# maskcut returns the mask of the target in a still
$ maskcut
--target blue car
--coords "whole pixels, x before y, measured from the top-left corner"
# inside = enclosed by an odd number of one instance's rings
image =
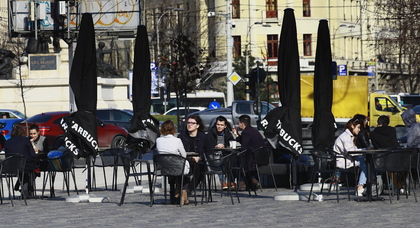
[[[24,120],[25,119],[0,119],[0,130],[1,132],[4,136],[7,141],[9,139],[14,125],[15,125],[20,122]]]

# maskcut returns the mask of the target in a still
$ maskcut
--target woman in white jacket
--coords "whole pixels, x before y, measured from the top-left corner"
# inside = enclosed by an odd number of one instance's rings
[[[175,128],[174,124],[171,120],[167,120],[161,125],[160,130],[161,135],[156,141],[156,148],[158,154],[175,154],[186,158],[186,152],[182,143],[181,139],[174,136],[175,132]],[[181,188],[180,184],[181,180],[180,178],[169,178],[168,183],[169,181],[170,187],[170,195],[171,203],[175,203],[179,202],[180,188]],[[190,170],[190,165],[188,161],[185,163],[184,174],[188,174]],[[183,204],[188,204],[189,202],[186,194],[182,196],[184,200]],[[189,180],[188,178],[184,178],[184,186],[188,186]],[[175,183],[178,186],[175,190]]]
[[[357,151],[362,149],[357,148],[356,144],[357,136],[360,131],[360,124],[358,119],[352,119],[347,122],[345,126],[345,130],[335,141],[333,149],[337,153],[343,157],[337,158],[336,163],[336,167],[345,169],[350,168],[354,166],[358,166],[362,169],[359,177],[356,195],[361,197],[364,189],[363,187],[367,180],[366,175],[366,166],[364,158],[362,155],[356,155],[350,156],[347,151]]]

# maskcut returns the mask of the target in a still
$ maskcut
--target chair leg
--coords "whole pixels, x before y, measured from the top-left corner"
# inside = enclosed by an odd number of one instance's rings
[[[411,170],[410,170],[409,174],[410,178],[412,184],[411,185],[413,192],[413,194],[415,198],[415,202],[417,202],[417,197],[415,191],[414,182]]]
[[[122,192],[121,198],[119,203],[116,205],[121,206],[124,202],[125,195],[126,193],[126,189],[128,185],[129,175],[130,174],[126,174],[126,177],[124,185]]]
[[[180,203],[179,205],[181,208],[184,203],[184,199],[183,194],[184,196],[183,191],[183,185],[184,175],[181,176],[181,180],[180,195]],[[165,195],[166,197],[166,194]],[[165,199],[166,201],[166,198]]]
[[[103,173],[105,185],[105,189],[107,190],[107,181],[105,167],[101,167],[103,168]],[[95,182],[95,188],[96,186],[96,180]]]
[[[151,174],[150,165],[149,163],[146,163],[147,167],[148,174],[149,190],[150,202],[150,206],[152,205],[153,201],[153,196],[152,198],[153,193],[152,184],[152,178]],[[140,166],[141,168],[141,165]]]
[[[74,168],[72,168],[71,171],[70,170],[72,176],[75,189],[77,195],[79,195],[76,182],[75,173]]]
[[[154,202],[154,195],[155,189],[157,182],[156,184],[157,180],[157,176],[158,176],[155,172],[152,184],[152,188],[151,199],[151,203],[150,207],[152,207]]]
[[[277,191],[277,187],[276,182],[274,175],[274,173],[271,166],[270,167],[270,168],[272,176],[273,181],[275,188],[276,192]],[[262,185],[260,182],[261,190],[262,192]],[[261,182],[261,178],[259,175],[260,180]]]
[[[387,181],[388,185],[388,190],[390,203],[392,203],[391,194],[391,187],[390,186],[391,184],[388,172],[386,172]],[[393,186],[393,191],[395,187],[396,186]]]
[[[12,182],[11,177],[6,177],[6,183],[8,188],[9,194],[9,198],[11,202],[12,206],[14,206],[13,199],[12,195],[11,190],[13,186],[12,187]]]
[[[311,176],[311,184],[312,182],[311,187],[308,197],[308,203],[310,202],[312,194],[313,188],[314,183],[317,172],[317,170],[314,170]]]
[[[24,178],[24,172],[23,172],[21,177],[17,177],[20,178],[21,188],[21,198],[25,199],[24,200],[25,205],[27,205],[26,197],[26,193],[25,195],[24,191],[28,192],[28,188],[26,186],[26,190],[24,186],[26,184],[23,184]],[[23,194],[23,198],[22,196]]]
[[[3,198],[4,194],[3,187],[3,181],[1,177],[0,178],[0,204],[3,204]]]
[[[230,178],[228,174],[228,177],[225,179],[227,179],[227,183],[229,183],[228,188],[228,192],[230,196],[232,204],[233,206],[234,204],[234,202],[230,186],[229,187],[231,180],[231,176]],[[239,196],[238,199],[239,201]]]

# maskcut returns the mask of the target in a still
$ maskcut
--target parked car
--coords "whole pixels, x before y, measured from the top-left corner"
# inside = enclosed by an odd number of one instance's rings
[[[209,109],[202,111],[192,113],[189,115],[198,115],[201,119],[204,125],[204,130],[207,131],[213,125],[216,120],[217,116],[225,116],[227,119],[230,126],[238,126],[238,118],[242,115],[249,115],[251,119],[251,126],[255,128],[257,127],[257,122],[259,115],[255,113],[256,107],[253,101],[249,101],[237,100],[239,101],[234,101],[230,107],[226,108],[213,109]],[[266,102],[261,102],[262,106],[261,118],[264,118],[267,113],[271,110],[275,108],[274,106]],[[185,128],[185,117],[181,121],[181,129]]]
[[[128,130],[131,124],[131,120],[133,117],[133,113],[131,110],[111,109],[98,109],[96,114],[97,118],[104,122],[104,123],[116,125],[122,127]]]
[[[56,149],[61,146],[63,142],[64,132],[61,127],[60,124],[61,119],[70,112],[47,112],[39,114],[32,117],[27,120],[20,123],[21,126],[26,127],[26,121],[29,127],[33,122],[39,126],[40,134],[46,136],[49,144],[52,149]],[[106,124],[97,118],[97,125],[98,139],[99,149],[102,150],[110,148],[117,148],[122,146],[125,144],[125,140],[127,136],[127,131],[123,128],[110,124]]]
[[[20,119],[24,119],[27,117],[24,114],[16,110],[10,109],[0,109],[0,118],[5,118]]]
[[[9,118],[11,119],[0,119],[0,130],[3,135],[7,141],[10,137],[11,133],[14,126],[20,122],[21,122],[25,119],[15,119]]]
[[[187,109],[184,107],[179,107],[180,117],[180,118],[184,117],[188,109],[188,113],[191,113],[201,111],[207,109],[204,107],[190,107]],[[164,115],[177,115],[177,107],[173,107],[175,108],[172,108],[163,114]]]

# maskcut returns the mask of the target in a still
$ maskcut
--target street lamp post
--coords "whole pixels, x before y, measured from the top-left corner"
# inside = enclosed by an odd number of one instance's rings
[[[340,31],[340,28],[349,28],[351,29],[356,27],[353,25],[340,24],[334,32],[333,37],[332,43],[333,53],[333,59],[336,59],[336,52],[335,43],[336,35],[339,29]],[[348,33],[348,31],[345,32]]]
[[[226,50],[227,58],[227,74],[226,78],[227,88],[227,104],[228,106],[232,105],[234,99],[234,95],[233,84],[228,78],[232,73],[232,49],[231,22],[231,9],[230,11],[231,0],[226,0],[226,44],[227,52]]]
[[[160,63],[161,62],[160,51],[160,37],[159,24],[164,15],[168,14],[169,12],[176,11],[183,11],[183,9],[170,7],[167,7],[165,11],[161,14],[156,23],[156,27],[157,49],[157,59],[159,72],[158,75],[158,89],[159,93],[161,91],[160,89],[162,86],[162,71]],[[165,96],[162,94],[159,95],[164,97],[164,112],[168,111],[167,110],[167,105],[166,96]]]

